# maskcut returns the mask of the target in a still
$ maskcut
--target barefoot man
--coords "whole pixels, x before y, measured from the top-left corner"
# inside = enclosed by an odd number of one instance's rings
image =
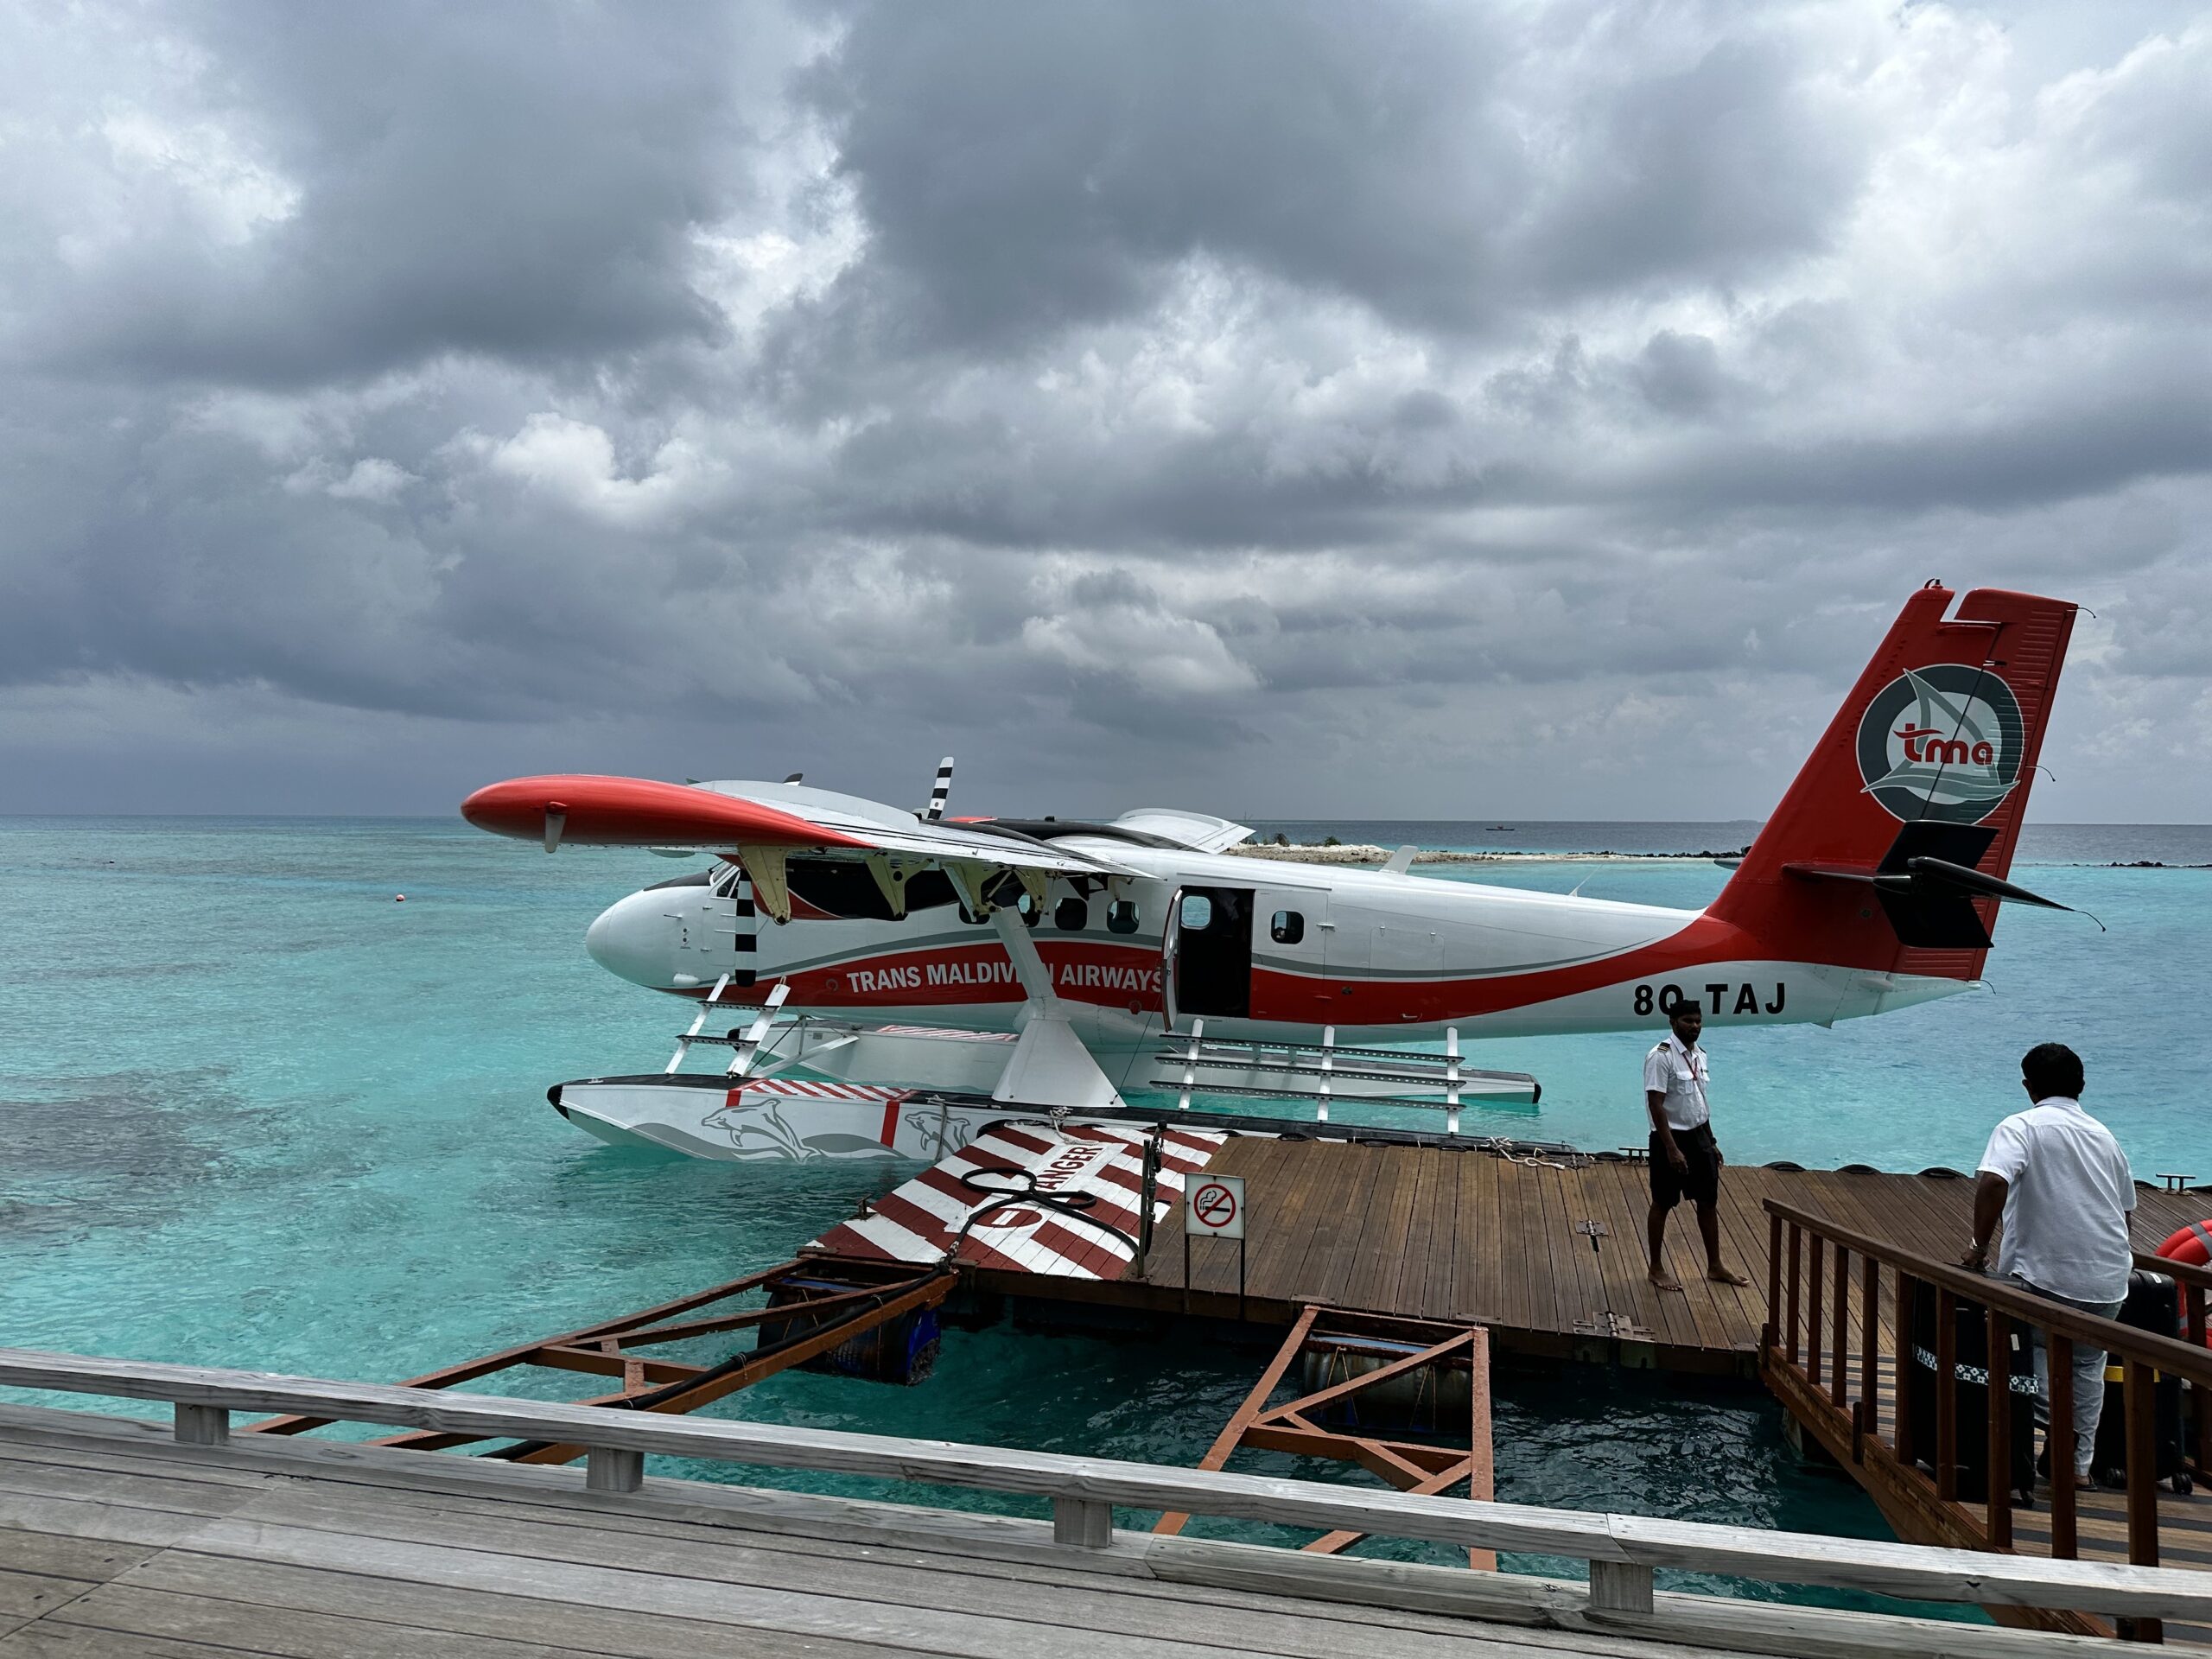
[[[1709,1122],[1707,1055],[1699,1046],[1703,1015],[1697,1001],[1683,998],[1669,1012],[1671,1032],[1648,1054],[1643,1072],[1651,1129],[1649,1160],[1651,1200],[1648,1222],[1650,1284],[1661,1292],[1680,1292],[1683,1287],[1665,1266],[1664,1242],[1668,1215],[1686,1195],[1694,1205],[1706,1252],[1707,1278],[1715,1283],[1745,1287],[1750,1281],[1724,1265],[1720,1253],[1717,1198],[1722,1158]]]

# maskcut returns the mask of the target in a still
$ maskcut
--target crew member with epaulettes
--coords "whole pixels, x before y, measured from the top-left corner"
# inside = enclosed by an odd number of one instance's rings
[[[1643,1067],[1646,1097],[1651,1126],[1649,1147],[1650,1205],[1648,1219],[1649,1281],[1661,1292],[1681,1292],[1683,1287],[1665,1265],[1664,1241],[1668,1215],[1686,1195],[1694,1205],[1707,1256],[1706,1277],[1714,1283],[1741,1287],[1751,1281],[1723,1263],[1716,1202],[1722,1158],[1710,1125],[1708,1055],[1699,1045],[1703,1013],[1695,1000],[1678,1000],[1669,1012],[1670,1034],[1649,1051]]]

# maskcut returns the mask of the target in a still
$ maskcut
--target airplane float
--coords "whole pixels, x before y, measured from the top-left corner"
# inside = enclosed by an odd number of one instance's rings
[[[1147,807],[1105,821],[947,818],[950,760],[925,810],[901,810],[804,784],[556,775],[497,783],[468,797],[462,814],[481,829],[543,845],[640,847],[715,861],[620,899],[588,927],[589,954],[622,978],[699,1004],[664,1073],[570,1082],[549,1092],[564,1116],[605,1140],[720,1158],[942,1157],[1022,1113],[1081,1122],[1160,1121],[1126,1107],[1125,1089],[1307,1101],[1324,1121],[1332,1101],[1383,1100],[1440,1107],[1456,1135],[1462,1099],[1535,1096],[1533,1077],[1469,1067],[1465,1046],[1484,1037],[1662,1028],[1672,1007],[1694,1000],[1712,1027],[1838,1021],[1952,995],[1978,983],[2000,901],[2063,908],[2007,880],[2075,607],[1997,589],[1954,595],[1933,582],[1911,595],[1788,791],[1711,906],[1693,912],[1413,876],[1405,849],[1381,869],[1306,866],[1230,852],[1250,831],[1218,817]],[[695,1049],[730,1054],[726,1071],[681,1070]]]

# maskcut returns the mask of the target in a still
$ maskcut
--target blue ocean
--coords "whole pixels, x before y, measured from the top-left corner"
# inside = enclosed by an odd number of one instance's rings
[[[778,1262],[887,1183],[880,1166],[714,1166],[605,1147],[569,1128],[544,1104],[549,1083],[661,1065],[679,1023],[672,1005],[598,970],[580,942],[599,908],[677,867],[642,853],[580,851],[550,858],[446,820],[0,818],[0,1344],[385,1380],[667,1298]],[[2065,1039],[2086,1057],[2091,1107],[2114,1128],[2139,1173],[2212,1173],[2201,1090],[2212,1066],[2201,1000],[2212,979],[2212,827],[2031,826],[2014,878],[2088,915],[2008,909],[1984,990],[1859,1024],[1713,1033],[1715,1118],[1734,1160],[1970,1167],[1992,1123],[2018,1104],[2018,1056],[2037,1040]],[[1497,1402],[1498,1493],[1507,1499],[1885,1536],[1856,1488],[1797,1462],[1764,1394],[1583,1368],[1507,1367]],[[716,1408],[761,1419],[1194,1463],[1246,1390],[1263,1352],[1032,1333],[1003,1327],[950,1335],[935,1376],[912,1389],[787,1372]],[[1542,1106],[1469,1115],[1471,1128],[1603,1149],[1641,1139],[1640,1034],[1488,1044],[1482,1063],[1536,1073]],[[1282,823],[1265,835],[1541,853],[1725,853],[1749,841],[1754,824]],[[1696,907],[1726,879],[1710,861],[1535,860],[1432,869],[1435,876]],[[1249,1465],[1341,1480],[1344,1470],[1262,1457]]]

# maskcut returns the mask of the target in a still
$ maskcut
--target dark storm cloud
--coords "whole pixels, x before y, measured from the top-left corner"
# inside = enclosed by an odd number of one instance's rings
[[[1674,276],[1725,283],[1778,256],[1819,246],[1863,170],[1864,137],[1806,87],[1816,68],[1770,40],[1660,50],[1661,72],[1599,75],[1568,109],[1529,110],[1516,101],[1553,54],[1589,45],[1571,25],[1516,37],[1477,9],[1412,4],[1380,14],[1323,3],[1090,3],[1028,8],[973,0],[963,5],[858,7],[842,47],[810,81],[872,232],[868,255],[824,307],[820,326],[860,332],[876,350],[1014,348],[1056,328],[1125,316],[1153,304],[1176,264],[1198,254],[1247,264],[1291,283],[1344,293],[1411,326],[1464,333],[1569,290],[1618,289]]]
[[[747,15],[721,5],[671,3],[638,10],[509,3],[453,7],[418,3],[332,10],[276,3],[194,6],[177,17],[179,36],[222,65],[216,94],[297,198],[297,210],[248,245],[216,248],[185,237],[149,236],[69,298],[39,355],[122,375],[289,386],[373,373],[445,353],[476,353],[524,363],[578,363],[680,337],[711,342],[721,320],[690,285],[685,237],[693,226],[721,218],[747,194],[747,132],[733,73]]]
[[[1760,811],[1909,590],[1925,578],[2041,588],[2090,602],[2063,701],[2090,733],[2073,811],[2202,817],[2212,730],[2202,617],[2212,614],[2212,402],[2207,396],[2212,27],[2126,10],[1672,6],[1494,8],[1131,3],[311,10],[238,3],[0,15],[0,60],[25,67],[0,144],[1,805],[324,804],[430,807],[500,772],[808,774],[903,801],[953,747],[971,801],[1071,812],[1127,806],[1131,791],[1244,812]]]

